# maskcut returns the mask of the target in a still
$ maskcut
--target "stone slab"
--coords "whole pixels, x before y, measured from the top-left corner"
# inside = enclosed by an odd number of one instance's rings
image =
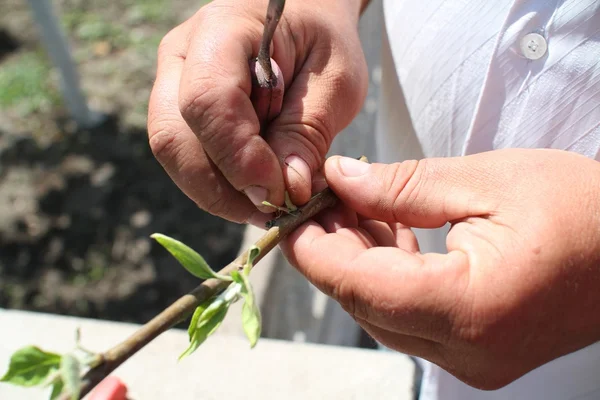
[[[177,357],[187,346],[187,334],[181,330],[171,330],[162,335],[115,371],[115,375],[127,382],[131,400],[196,399],[210,400],[235,399],[255,400],[284,399],[290,400],[301,399],[366,399],[373,400],[384,399],[407,400],[411,399],[413,365],[408,358],[399,354],[363,349],[263,339],[251,350],[246,340],[238,336],[217,335],[211,338],[192,356],[178,363]],[[10,354],[23,346],[34,344],[49,351],[64,352],[72,348],[75,328],[81,328],[83,345],[95,351],[105,350],[129,335],[136,329],[137,325],[0,309],[0,375],[4,374]],[[48,392],[36,389],[23,389],[0,383],[0,400],[30,400],[47,399]]]

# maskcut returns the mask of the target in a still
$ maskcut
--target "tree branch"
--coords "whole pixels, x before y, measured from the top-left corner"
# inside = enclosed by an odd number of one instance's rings
[[[189,293],[180,298],[134,333],[127,339],[100,355],[100,360],[98,365],[88,371],[83,378],[80,398],[82,398],[107,376],[128,359],[161,334],[188,317],[198,305],[215,294],[225,289],[230,283],[215,279],[208,279]],[[300,225],[323,210],[334,205],[338,199],[329,188],[316,195],[304,206],[290,214],[273,221],[272,227],[254,244],[262,250],[254,263],[259,262],[265,255],[278,245],[280,241]],[[241,270],[248,257],[248,249],[246,251],[218,272],[228,276],[233,270]],[[69,393],[61,395],[60,400],[70,400]]]
[[[267,73],[271,87],[271,88],[275,88],[277,79],[273,71],[270,60],[270,47],[274,33],[278,24],[284,9],[285,4],[285,0],[269,0],[262,39],[257,59]]]

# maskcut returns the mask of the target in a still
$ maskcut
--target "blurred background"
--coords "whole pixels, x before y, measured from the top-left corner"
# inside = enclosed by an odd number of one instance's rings
[[[113,0],[109,1],[55,0],[50,2],[67,39],[90,109],[105,116],[105,121],[91,129],[81,129],[71,119],[60,89],[60,76],[42,45],[39,27],[35,22],[28,2],[24,0],[2,0],[0,8],[0,307],[132,322],[145,322],[181,295],[196,286],[197,282],[148,236],[156,231],[175,237],[200,252],[212,266],[224,265],[234,258],[240,246],[243,227],[206,214],[177,189],[154,158],[147,143],[146,122],[148,100],[155,73],[157,46],[164,34],[195,12],[204,2],[196,0]]]
[[[201,253],[213,267],[224,266],[237,255],[245,235],[244,227],[204,213],[175,186],[153,156],[148,145],[146,126],[148,101],[155,74],[157,45],[168,31],[194,14],[208,0],[2,0],[0,7],[0,308],[27,310],[143,324],[198,283],[166,251],[148,236],[158,232],[177,238]],[[264,299],[264,336],[291,339],[301,331],[301,340],[372,347],[374,342],[356,341],[354,321],[325,299],[279,255],[267,277]],[[381,0],[374,0],[358,25],[370,70],[369,94],[358,117],[333,143],[330,154],[370,155],[381,73],[379,66]],[[61,91],[61,75],[55,59],[59,52],[47,48],[49,33],[43,30],[35,7],[45,3],[52,11],[57,27],[64,35],[83,96],[72,105]],[[87,129],[73,120],[71,109],[86,106],[104,119]],[[316,313],[316,307],[331,310]]]

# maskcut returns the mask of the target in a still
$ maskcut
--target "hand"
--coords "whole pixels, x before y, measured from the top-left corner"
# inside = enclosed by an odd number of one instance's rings
[[[256,220],[258,207],[265,212],[273,210],[260,205],[265,201],[282,206],[286,188],[293,203],[303,205],[311,197],[312,177],[320,168],[334,136],[346,126],[359,111],[365,96],[368,83],[366,66],[356,27],[360,5],[358,0],[322,0],[289,1],[274,36],[272,57],[280,68],[285,84],[285,95],[281,112],[269,125],[264,138],[259,135],[262,116],[258,117],[251,101],[251,79],[249,62],[258,53],[267,6],[266,0],[215,0],[202,8],[192,17],[166,35],[159,48],[157,76],[150,99],[148,125],[150,145],[155,156],[181,190],[204,210],[232,221],[241,223]]]
[[[482,389],[495,389],[504,386],[542,364],[591,344],[600,339],[600,163],[576,154],[555,150],[514,150],[493,151],[470,156],[445,159],[428,159],[388,165],[361,163],[352,159],[333,157],[326,162],[324,171],[328,184],[345,205],[323,213],[315,221],[304,224],[288,237],[282,247],[291,263],[322,291],[337,300],[371,336],[387,347],[426,359],[438,365],[469,385]],[[416,238],[409,227],[428,228],[442,227],[447,223],[452,224],[446,240],[447,254],[420,254]]]

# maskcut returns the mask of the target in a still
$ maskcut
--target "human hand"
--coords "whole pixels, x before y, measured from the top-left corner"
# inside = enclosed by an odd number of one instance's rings
[[[361,163],[348,158],[333,157],[325,163],[324,172],[330,187],[345,205],[323,213],[313,222],[307,222],[290,235],[282,245],[286,256],[315,286],[338,301],[371,336],[387,347],[431,361],[471,386],[482,389],[500,388],[545,363],[591,344],[600,338],[600,163],[573,153],[555,150],[532,150],[510,149],[448,159],[428,159],[388,165]],[[448,254],[420,253],[417,241],[409,227],[435,228],[451,223],[446,242]]]
[[[273,39],[272,54],[284,78],[285,94],[281,111],[269,124],[264,137],[260,135],[260,122],[265,116],[258,115],[251,101],[252,85],[249,62],[258,53],[267,5],[265,0],[215,0],[202,8],[191,18],[167,34],[159,47],[157,76],[150,99],[148,123],[149,141],[154,155],[181,190],[204,210],[232,221],[241,223],[265,220],[257,210],[273,211],[261,205],[264,200],[277,205],[283,205],[286,188],[294,204],[303,205],[312,195],[312,177],[321,166],[334,136],[347,125],[358,112],[366,95],[367,71],[356,27],[361,1],[352,0],[288,2]]]

